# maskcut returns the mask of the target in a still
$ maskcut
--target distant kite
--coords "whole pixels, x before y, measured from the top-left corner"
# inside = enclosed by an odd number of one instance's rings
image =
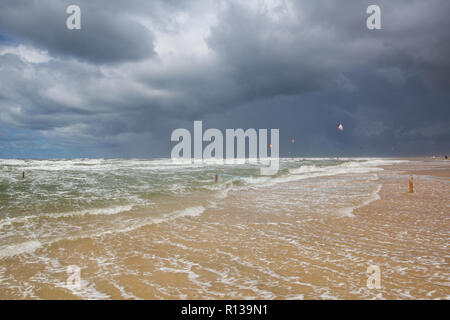
[[[344,127],[343,127],[342,123],[339,123],[339,125],[337,127],[339,131],[344,131]]]
[[[293,138],[291,141],[292,145],[293,144],[295,143],[295,139]]]

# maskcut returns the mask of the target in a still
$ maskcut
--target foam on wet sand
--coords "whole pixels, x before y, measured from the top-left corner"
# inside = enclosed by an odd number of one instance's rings
[[[450,172],[450,162],[420,159],[384,166],[382,170],[352,168],[352,163],[330,170],[323,175],[325,169],[310,167],[298,169],[296,173],[314,175],[307,178],[277,177],[283,181],[233,187],[228,184],[193,195],[185,202],[156,217],[151,216],[149,211],[128,213],[127,224],[101,231],[93,229],[76,237],[60,237],[47,242],[32,239],[15,244],[5,244],[0,251],[0,298],[45,298],[180,299],[216,298],[229,299],[448,299],[450,278],[448,241],[450,234],[450,214],[449,183],[444,179]],[[81,288],[71,290],[65,286],[69,264],[81,267]],[[381,289],[367,289],[367,268],[375,264],[381,269]],[[63,219],[118,219],[121,213],[110,215],[84,215],[68,216]],[[415,194],[408,195],[408,174],[414,174]],[[48,224],[55,218],[40,222]]]

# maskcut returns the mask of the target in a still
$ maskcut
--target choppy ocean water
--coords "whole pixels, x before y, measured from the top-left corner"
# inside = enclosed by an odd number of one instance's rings
[[[323,204],[333,201],[341,212],[351,214],[353,208],[376,198],[377,185],[369,182],[375,179],[380,165],[392,163],[394,160],[372,159],[285,158],[280,160],[280,170],[275,176],[260,176],[260,164],[227,164],[176,162],[166,159],[145,160],[137,159],[82,159],[60,160],[30,160],[8,159],[0,160],[0,257],[31,250],[54,240],[122,230],[166,219],[176,219],[178,215],[199,215],[210,205],[215,205],[214,199],[225,199],[229,192],[254,188],[264,188],[293,181],[319,179],[323,186],[312,189],[295,191],[305,197],[305,206],[310,206],[310,210],[323,210]],[[350,190],[352,201],[347,203],[344,198]],[[217,173],[219,177],[217,184],[214,177]],[[362,187],[361,178],[368,187]],[[21,178],[25,171],[25,179]],[[345,192],[339,191],[340,186]]]
[[[171,299],[198,298],[293,298],[357,298],[446,297],[446,290],[442,285],[449,272],[445,262],[448,242],[448,214],[447,183],[418,178],[418,199],[406,195],[407,178],[390,169],[384,171],[383,166],[403,162],[403,160],[379,159],[282,158],[279,173],[273,176],[260,176],[260,165],[252,164],[182,163],[164,159],[145,160],[135,159],[0,160],[0,298],[130,298]],[[365,286],[366,267],[372,264],[378,264],[383,270],[384,288],[379,291],[370,290]],[[67,286],[68,270],[74,266],[81,269],[81,286],[77,288]],[[414,161],[399,166],[428,166]],[[367,212],[366,205],[372,203],[374,207]],[[377,202],[382,193],[385,200]]]

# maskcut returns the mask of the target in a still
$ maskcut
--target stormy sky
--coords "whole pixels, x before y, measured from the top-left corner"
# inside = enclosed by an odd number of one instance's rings
[[[193,129],[193,120],[203,120],[203,128],[280,128],[280,152],[282,156],[398,156],[450,154],[450,0],[351,0],[347,1],[329,0],[214,0],[134,0],[123,1],[101,0],[1,0],[0,5],[0,158],[150,157],[170,157],[172,131],[177,128]],[[81,7],[81,30],[68,30],[66,9],[71,3]],[[367,30],[367,8],[371,3],[381,7],[381,30]],[[337,130],[338,122],[344,123],[344,133]]]

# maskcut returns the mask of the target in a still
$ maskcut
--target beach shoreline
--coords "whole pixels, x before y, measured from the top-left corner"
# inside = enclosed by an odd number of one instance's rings
[[[0,261],[0,299],[285,299],[450,299],[448,245],[450,220],[449,211],[450,206],[448,181],[441,178],[449,175],[450,162],[421,159],[414,160],[382,166],[382,170],[367,168],[360,172],[359,163],[351,164],[348,170],[334,176],[318,175],[310,178],[236,189],[228,188],[219,193],[203,192],[185,202],[187,209],[178,209],[166,219],[159,218],[150,223],[141,223],[122,231],[97,233],[76,237],[69,237],[34,246],[30,252],[4,257]],[[68,266],[79,266],[81,279],[80,288],[67,287]],[[380,271],[380,288],[367,287],[370,266],[377,266]],[[408,194],[408,178],[411,173],[414,177],[414,194]],[[82,217],[63,216],[61,223],[68,223]]]

